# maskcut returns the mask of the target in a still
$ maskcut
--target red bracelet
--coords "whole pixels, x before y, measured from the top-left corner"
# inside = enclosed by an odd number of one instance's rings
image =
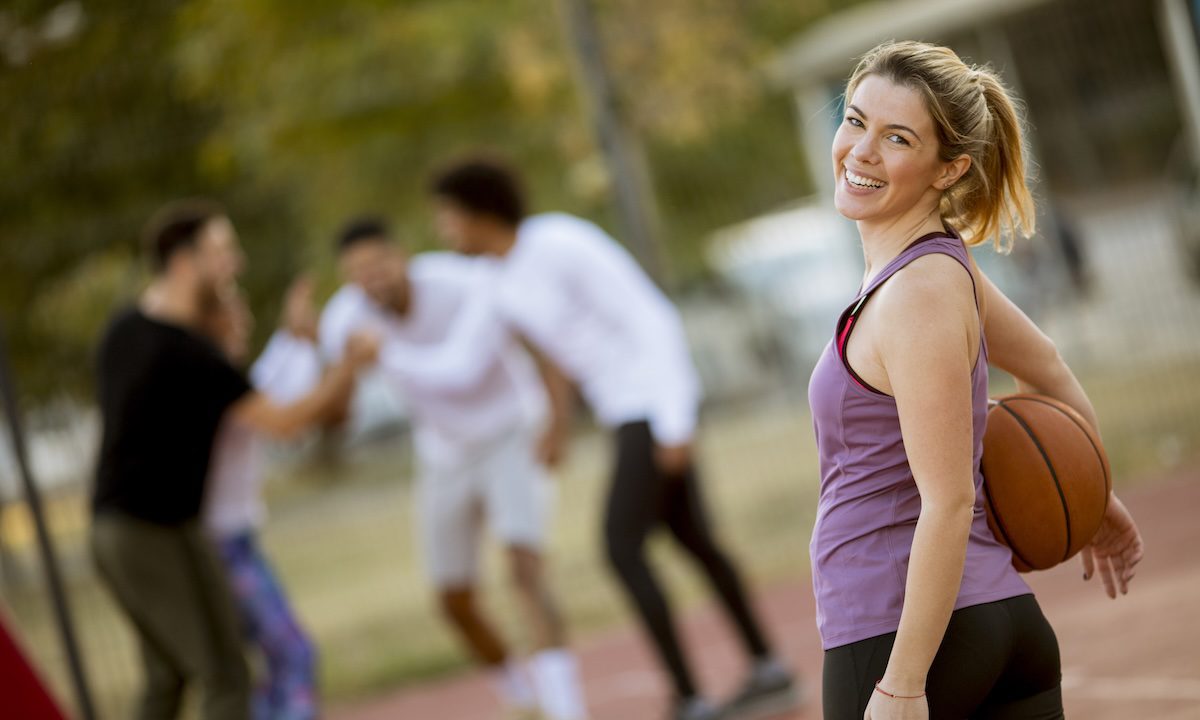
[[[885,690],[880,687],[881,680],[875,684],[875,691],[891,699],[919,699],[925,697],[926,693],[921,691],[921,694],[909,696],[893,694]]]

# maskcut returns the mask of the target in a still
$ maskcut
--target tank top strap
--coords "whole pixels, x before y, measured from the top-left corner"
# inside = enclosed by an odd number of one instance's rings
[[[882,270],[871,282],[860,291],[846,309],[850,315],[856,315],[876,289],[895,274],[919,257],[937,253],[949,255],[960,262],[971,278],[977,309],[979,305],[978,291],[968,252],[959,235],[953,230],[928,234],[920,237],[912,242],[891,261]]]
[[[891,277],[918,258],[930,254],[938,253],[951,255],[969,270],[970,265],[965,247],[957,234],[951,231],[926,234],[913,241],[882,269],[860,293],[860,297],[868,296]]]
[[[891,277],[919,257],[932,254],[943,254],[951,256],[961,264],[971,280],[976,307],[980,311],[978,291],[968,252],[959,235],[952,230],[924,235],[913,241],[891,261],[881,271],[858,295],[842,313],[835,328],[834,349],[856,383],[869,391],[885,395],[861,379],[850,365],[845,353],[847,343],[859,315],[875,291]],[[977,363],[977,369],[986,363],[987,351],[986,338],[980,332],[980,357],[984,360]]]

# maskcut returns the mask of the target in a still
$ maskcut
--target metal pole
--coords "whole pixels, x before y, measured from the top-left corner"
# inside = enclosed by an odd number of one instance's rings
[[[34,482],[28,462],[20,412],[8,359],[7,345],[2,327],[0,327],[0,393],[10,433],[10,437],[27,503],[34,521],[39,548],[63,647],[67,658],[79,716],[83,720],[95,720],[96,716],[71,618],[53,545],[45,520],[39,492]]]
[[[585,95],[586,106],[612,179],[622,234],[649,275],[661,284],[663,280],[663,259],[657,236],[657,226],[652,190],[642,150],[636,136],[623,122],[610,75],[606,67],[602,43],[597,30],[590,0],[559,0],[570,44],[574,52],[579,83]]]
[[[1172,79],[1177,95],[1185,133],[1194,164],[1200,165],[1200,50],[1197,46],[1196,31],[1186,0],[1160,0],[1158,7],[1159,28]]]

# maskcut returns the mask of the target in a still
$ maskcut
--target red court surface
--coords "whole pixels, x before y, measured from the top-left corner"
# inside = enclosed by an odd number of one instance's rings
[[[1147,553],[1129,595],[1112,602],[1103,592],[1097,577],[1085,584],[1078,559],[1029,579],[1059,637],[1063,652],[1064,690],[1068,717],[1096,720],[1128,719],[1181,720],[1200,717],[1200,468],[1190,468],[1171,477],[1150,480],[1123,498],[1138,520],[1147,544]],[[583,639],[578,643],[593,720],[660,720],[665,717],[667,692],[646,646],[631,626]],[[333,708],[332,720],[496,720],[500,718],[484,676],[470,672],[428,685],[408,688],[361,703]],[[774,636],[805,679],[808,700],[802,711],[777,720],[811,720],[820,717],[819,685],[821,654],[813,616],[813,600],[807,580],[770,587],[758,596]],[[734,637],[728,632],[714,608],[704,607],[685,615],[685,633],[705,689],[719,698],[730,692],[741,678],[742,660]]]

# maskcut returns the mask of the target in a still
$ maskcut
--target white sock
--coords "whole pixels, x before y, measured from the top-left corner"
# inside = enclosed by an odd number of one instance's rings
[[[495,668],[491,671],[492,683],[497,693],[505,704],[510,707],[522,709],[534,709],[538,706],[537,697],[528,675],[523,666],[518,662],[510,660],[503,665]]]
[[[577,662],[573,654],[564,649],[556,648],[539,652],[530,659],[529,664],[537,694],[542,710],[548,720],[584,720],[588,717],[582,690]]]

